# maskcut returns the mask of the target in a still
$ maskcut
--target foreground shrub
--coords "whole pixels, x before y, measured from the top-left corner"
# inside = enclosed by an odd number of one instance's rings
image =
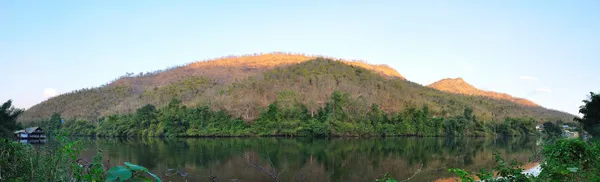
[[[542,153],[545,161],[541,166],[542,170],[539,177],[542,179],[564,181],[569,181],[573,180],[578,181],[596,181],[600,180],[600,151],[596,142],[588,143],[578,139],[561,139],[552,144],[546,145]]]
[[[29,146],[14,142],[10,140],[4,138],[0,138],[0,181],[9,180],[22,181],[28,178],[25,174],[30,174],[31,168],[30,170],[29,159],[30,150]]]
[[[546,144],[542,152],[543,162],[541,162],[541,171],[539,176],[534,176],[523,174],[524,170],[520,167],[523,165],[514,161],[507,163],[495,153],[497,166],[493,170],[489,172],[482,169],[479,174],[473,175],[466,171],[461,169],[449,169],[449,172],[453,172],[464,182],[471,182],[476,181],[474,176],[476,176],[481,180],[488,182],[503,181],[515,181],[519,182],[526,181],[600,181],[600,152],[600,148],[597,142],[586,142],[580,139],[559,139],[550,143]]]
[[[81,144],[77,141],[70,141],[62,135],[57,136],[58,144],[43,146],[44,148],[35,149],[29,145],[17,142],[4,138],[0,138],[0,181],[86,181],[90,182],[95,181],[150,181],[150,177],[159,182],[161,181],[159,177],[149,172],[146,168],[126,162],[124,166],[116,166],[107,171],[102,164],[102,155],[99,151],[91,162],[79,158],[81,148]]]

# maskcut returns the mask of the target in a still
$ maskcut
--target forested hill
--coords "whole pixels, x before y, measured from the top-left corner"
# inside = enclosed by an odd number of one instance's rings
[[[447,78],[428,85],[429,87],[437,89],[443,91],[453,93],[468,95],[482,96],[497,99],[506,100],[521,104],[528,106],[540,106],[535,103],[526,99],[514,97],[508,94],[489,91],[481,90],[473,86],[466,82],[461,78]]]
[[[222,58],[194,63],[157,72],[135,75],[128,75],[99,88],[84,89],[60,95],[49,99],[28,109],[19,120],[23,122],[34,121],[49,117],[54,113],[60,113],[64,119],[78,118],[95,121],[99,118],[114,114],[130,113],[147,104],[152,104],[159,108],[165,106],[174,98],[181,100],[186,106],[207,106],[214,110],[224,110],[235,117],[239,117],[249,122],[256,120],[263,108],[276,101],[282,104],[296,102],[305,106],[313,114],[323,107],[334,91],[346,92],[356,101],[344,108],[352,112],[367,112],[372,104],[376,104],[385,112],[399,112],[407,108],[413,108],[427,105],[433,115],[442,117],[460,115],[465,108],[473,108],[475,115],[481,120],[502,120],[506,117],[530,117],[540,120],[570,120],[574,117],[569,114],[536,106],[517,104],[511,101],[475,95],[454,94],[437,90],[408,81],[392,68],[382,65],[370,65],[363,62],[355,62],[295,54],[273,53],[267,54]]]

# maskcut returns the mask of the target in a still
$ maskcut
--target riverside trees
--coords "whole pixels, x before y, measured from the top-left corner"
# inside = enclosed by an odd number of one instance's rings
[[[419,108],[411,106],[400,112],[386,112],[377,104],[371,103],[360,97],[354,98],[349,94],[337,91],[333,92],[326,103],[314,113],[296,99],[290,99],[285,95],[294,95],[291,91],[278,95],[283,98],[277,100],[261,111],[258,118],[253,121],[247,121],[234,117],[223,110],[212,109],[207,106],[188,107],[184,105],[178,99],[173,99],[166,107],[158,108],[152,105],[146,105],[129,114],[111,115],[94,122],[87,122],[82,119],[67,120],[62,126],[56,126],[56,121],[60,121],[60,115],[55,114],[51,119],[37,124],[50,128],[61,128],[73,135],[126,136],[303,136],[316,137],[339,136],[477,136],[500,135],[505,136],[528,135],[535,135],[535,129],[536,121],[529,118],[507,118],[503,121],[486,121],[478,119],[471,108],[465,109],[462,115],[445,117],[435,116],[429,111],[429,107],[425,105]]]

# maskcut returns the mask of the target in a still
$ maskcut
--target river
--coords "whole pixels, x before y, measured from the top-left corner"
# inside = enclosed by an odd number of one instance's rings
[[[411,181],[442,181],[450,179],[455,175],[446,172],[446,168],[461,168],[471,171],[477,171],[482,168],[490,169],[494,164],[493,151],[500,151],[503,157],[514,159],[524,162],[536,152],[540,150],[536,144],[537,138],[436,138],[399,137],[395,138],[343,138],[321,139],[297,138],[174,138],[170,139],[154,138],[127,139],[121,138],[77,138],[84,143],[83,157],[90,160],[100,148],[104,156],[104,163],[109,166],[122,165],[125,161],[144,166],[168,181],[209,181],[216,178],[220,181],[259,181],[274,181],[271,177],[257,168],[262,168],[283,181],[372,181],[388,172],[399,180],[411,177]]]

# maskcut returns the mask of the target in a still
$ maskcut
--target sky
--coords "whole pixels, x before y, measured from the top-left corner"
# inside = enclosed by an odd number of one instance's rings
[[[0,0],[0,71],[3,87],[0,91],[0,103],[11,98],[17,107],[28,108],[50,97],[75,90],[103,85],[128,72],[138,73],[157,70],[201,60],[225,56],[279,51],[329,56],[346,59],[361,59],[373,64],[386,64],[394,68],[409,80],[425,85],[444,78],[460,77],[478,88],[506,93],[531,100],[545,107],[577,114],[578,108],[591,91],[600,92],[600,1],[547,1],[543,0],[469,1],[405,1],[399,0],[373,1],[256,1],[252,0],[234,1],[125,1],[115,0],[93,1],[29,1]]]

